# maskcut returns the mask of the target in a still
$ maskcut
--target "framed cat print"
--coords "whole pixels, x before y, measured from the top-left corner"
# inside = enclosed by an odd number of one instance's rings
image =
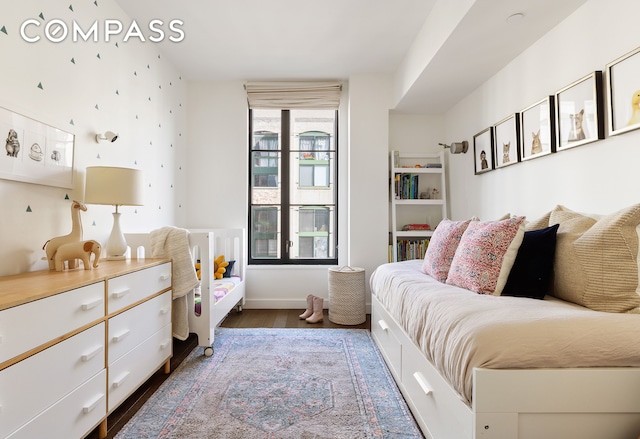
[[[523,161],[543,156],[555,152],[556,147],[555,140],[555,123],[554,96],[549,96],[522,110],[520,114],[520,156]]]
[[[607,65],[607,88],[608,106],[609,134],[615,135],[630,131],[635,129],[640,128],[640,47],[612,62]]]
[[[498,122],[494,127],[494,157],[496,169],[504,167],[518,163],[520,159],[519,138],[519,114],[515,113]]]
[[[602,71],[596,71],[558,91],[555,96],[556,118],[556,147],[558,151],[586,144],[604,138],[604,126],[602,90]]]
[[[474,135],[474,167],[476,175],[488,172],[494,169],[493,138],[493,128],[489,127]]]

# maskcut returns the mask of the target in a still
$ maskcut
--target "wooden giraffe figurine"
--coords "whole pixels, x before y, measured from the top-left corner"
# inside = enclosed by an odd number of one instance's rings
[[[86,211],[87,207],[82,203],[74,200],[71,205],[72,229],[69,234],[62,236],[55,237],[49,240],[44,244],[43,249],[45,249],[50,270],[55,270],[55,261],[54,257],[58,247],[63,244],[82,241],[83,237],[83,233],[82,224],[80,216],[80,211]],[[68,261],[69,270],[76,267],[76,260],[74,259]]]

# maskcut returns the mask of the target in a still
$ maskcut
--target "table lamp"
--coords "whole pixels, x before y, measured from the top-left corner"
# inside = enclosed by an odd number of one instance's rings
[[[106,259],[124,259],[127,248],[127,244],[120,226],[120,214],[117,210],[119,206],[128,205],[143,206],[143,178],[141,170],[126,168],[97,166],[99,167],[86,167],[85,198],[85,204],[115,205],[115,211],[113,215],[113,227],[106,246]]]

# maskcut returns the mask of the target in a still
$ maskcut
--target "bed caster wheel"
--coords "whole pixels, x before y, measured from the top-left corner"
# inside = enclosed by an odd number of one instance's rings
[[[212,356],[214,351],[213,348],[214,347],[206,347],[204,350],[204,354],[206,357],[210,357]]]

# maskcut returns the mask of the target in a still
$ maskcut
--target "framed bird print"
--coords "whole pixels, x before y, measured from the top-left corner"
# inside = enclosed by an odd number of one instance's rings
[[[612,62],[607,65],[607,87],[609,126],[609,135],[615,135],[619,134],[640,128],[640,47]]]

